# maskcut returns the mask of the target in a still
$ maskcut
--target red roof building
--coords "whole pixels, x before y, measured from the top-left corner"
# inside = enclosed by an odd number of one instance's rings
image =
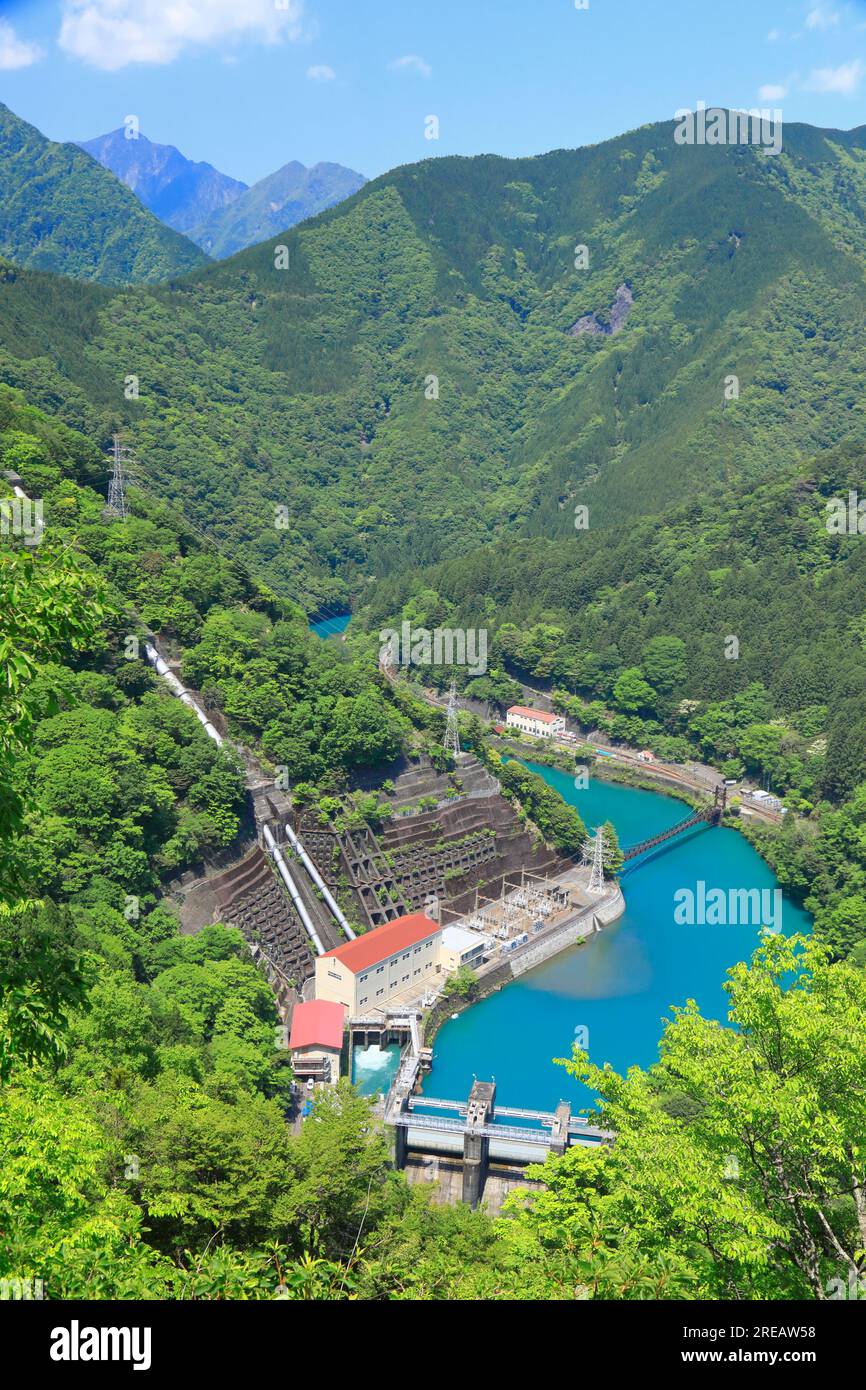
[[[290,1041],[290,1050],[312,1047],[341,1051],[345,1016],[345,1010],[342,1004],[324,1000],[315,1000],[298,1004],[293,1011]]]
[[[315,966],[317,1000],[333,1000],[347,1008],[351,1018],[365,1017],[376,1011],[384,1010],[397,1000],[402,1008],[406,1002],[422,998],[440,972],[439,950],[441,941],[441,927],[422,911],[401,917],[377,927],[317,958]]]
[[[352,974],[358,974],[434,935],[440,931],[440,926],[424,913],[413,913],[384,924],[324,954],[321,959],[338,958]]]
[[[563,716],[516,704],[508,709],[506,719],[509,726],[517,729],[521,732],[536,737],[549,738],[565,731],[565,720]]]
[[[552,724],[563,722],[561,717],[541,710],[534,709],[530,707],[516,705],[509,708],[507,712],[507,716],[519,716],[526,719]]]

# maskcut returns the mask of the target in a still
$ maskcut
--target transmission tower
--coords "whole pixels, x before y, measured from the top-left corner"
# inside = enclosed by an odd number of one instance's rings
[[[458,707],[456,689],[456,683],[452,678],[446,717],[446,725],[443,746],[444,750],[450,753],[456,758],[461,752],[458,721]]]
[[[130,453],[127,447],[121,444],[119,435],[114,433],[113,440],[111,472],[106,505],[103,514],[108,519],[126,520],[128,513],[125,492],[125,484],[124,465]]]
[[[588,886],[588,890],[593,893],[603,892],[605,888],[603,856],[604,850],[604,834],[603,829],[600,825],[596,831],[593,843],[593,851],[591,872]]]

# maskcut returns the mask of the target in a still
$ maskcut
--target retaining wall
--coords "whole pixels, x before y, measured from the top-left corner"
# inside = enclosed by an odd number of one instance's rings
[[[511,958],[510,964],[513,976],[516,978],[592,934],[594,916],[604,927],[622,915],[625,909],[625,902],[618,884],[616,890],[595,907],[590,909],[573,921],[535,942],[531,941]]]

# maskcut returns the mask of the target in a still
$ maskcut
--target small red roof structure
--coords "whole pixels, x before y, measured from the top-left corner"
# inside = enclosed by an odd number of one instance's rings
[[[541,710],[534,709],[530,707],[516,705],[509,708],[507,712],[509,715],[513,714],[525,717],[539,720],[546,723],[552,723],[561,717]]]
[[[419,912],[406,915],[377,927],[355,939],[325,953],[323,958],[336,958],[355,975],[440,931],[439,925],[424,913]]]
[[[343,1004],[324,1000],[316,1000],[298,1004],[293,1011],[290,1041],[290,1049],[316,1046],[337,1050],[341,1050],[346,1009]]]

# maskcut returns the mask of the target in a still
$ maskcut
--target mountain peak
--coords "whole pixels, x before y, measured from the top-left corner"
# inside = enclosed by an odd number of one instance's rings
[[[336,163],[321,162],[309,168],[294,159],[251,186],[226,209],[215,213],[191,230],[190,235],[204,250],[218,259],[224,259],[271,236],[276,235],[342,201],[360,189],[367,181],[363,175]]]
[[[247,185],[221,173],[208,163],[189,160],[175,146],[156,143],[140,133],[131,139],[124,127],[82,143],[80,147],[113,173],[134,192],[141,202],[162,221],[176,230],[188,233],[201,221],[226,207],[246,190]]]
[[[219,258],[225,258],[318,213],[356,192],[367,181],[363,175],[332,162],[320,162],[308,169],[300,161],[291,160],[250,187],[221,173],[208,163],[189,160],[173,145],[157,144],[140,133],[133,139],[123,127],[80,144],[81,148],[118,177],[148,209],[169,226],[184,233],[205,250]]]
[[[75,144],[54,142],[0,103],[0,251],[20,265],[82,279],[116,283],[162,280],[202,264],[205,258],[191,242],[158,220],[109,172],[102,168]]]

